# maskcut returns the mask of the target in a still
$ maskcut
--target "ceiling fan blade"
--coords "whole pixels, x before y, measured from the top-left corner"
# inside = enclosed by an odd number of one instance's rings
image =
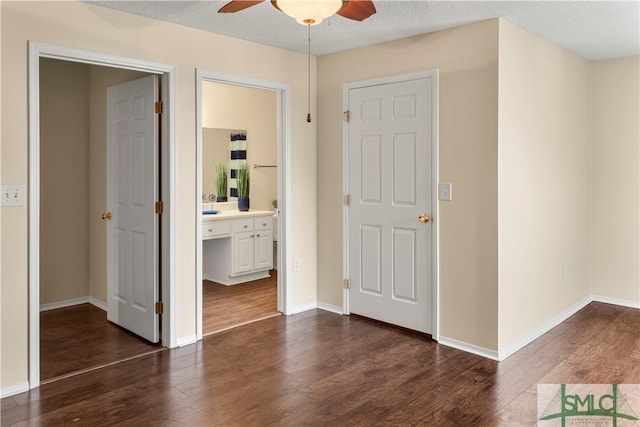
[[[218,13],[234,13],[245,9],[255,5],[263,2],[265,0],[233,0],[228,3],[218,10]]]
[[[367,18],[376,13],[376,8],[371,0],[348,0],[344,6],[337,12],[337,14],[346,18],[359,21],[362,21]]]

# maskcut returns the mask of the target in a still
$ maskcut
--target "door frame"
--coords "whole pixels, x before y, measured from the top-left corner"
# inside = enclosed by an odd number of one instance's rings
[[[196,187],[195,191],[196,255],[196,339],[200,341],[203,337],[203,294],[202,283],[203,277],[202,258],[203,254],[202,245],[202,125],[203,82],[211,82],[272,91],[277,93],[276,118],[277,122],[276,129],[277,135],[276,139],[278,164],[277,171],[278,205],[279,218],[277,254],[278,260],[277,310],[287,315],[292,314],[292,302],[290,277],[287,273],[287,250],[290,246],[290,208],[288,198],[291,189],[290,176],[290,158],[291,88],[290,84],[252,78],[243,76],[196,69]]]
[[[343,111],[347,111],[349,107],[349,90],[427,78],[431,79],[432,92],[431,107],[432,115],[431,119],[433,124],[431,137],[432,141],[431,153],[432,157],[431,172],[431,187],[432,192],[431,205],[431,219],[433,229],[431,247],[432,252],[431,267],[432,301],[431,313],[432,319],[432,339],[439,341],[439,271],[438,267],[439,225],[438,183],[439,173],[438,148],[439,144],[438,135],[438,82],[439,70],[436,69],[353,82],[343,84]],[[349,171],[349,125],[347,121],[343,121],[343,171],[343,191],[345,196],[350,194]],[[349,270],[350,266],[349,253],[349,208],[345,202],[343,206],[343,273],[345,278],[350,277]],[[349,287],[343,287],[343,314],[350,314],[349,297]]]
[[[164,105],[161,129],[161,145],[162,161],[159,166],[162,182],[162,198],[165,208],[161,223],[161,243],[163,250],[161,254],[161,291],[164,307],[161,323],[161,343],[170,348],[177,347],[176,308],[176,271],[175,228],[176,208],[173,202],[176,198],[176,151],[175,136],[176,122],[175,117],[176,69],[174,65],[153,62],[115,55],[70,48],[29,41],[28,80],[29,97],[28,102],[29,148],[28,266],[29,272],[29,389],[40,386],[40,254],[40,228],[39,221],[41,213],[40,196],[40,58],[45,58],[139,71],[161,76],[161,99]]]

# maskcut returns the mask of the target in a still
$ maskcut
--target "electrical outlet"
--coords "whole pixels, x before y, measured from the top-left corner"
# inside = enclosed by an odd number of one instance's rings
[[[293,261],[293,271],[296,272],[300,270],[300,259],[298,258],[294,258]]]
[[[24,185],[20,184],[20,185],[1,185],[0,204],[2,206],[24,206]]]

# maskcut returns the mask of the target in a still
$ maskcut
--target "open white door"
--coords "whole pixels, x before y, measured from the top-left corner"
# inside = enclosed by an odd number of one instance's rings
[[[348,243],[349,247],[349,272],[351,283],[349,294],[349,308],[350,312],[426,333],[432,333],[432,223],[429,218],[432,214],[432,130],[433,122],[431,77],[349,89],[347,94],[350,114],[348,140],[348,174],[350,195]]]
[[[107,210],[107,278],[108,320],[154,343],[159,341],[159,320],[154,306],[158,300],[159,278],[159,223],[154,204],[159,198],[158,172],[159,118],[155,111],[155,103],[158,98],[158,77],[154,75],[108,88],[107,93]]]

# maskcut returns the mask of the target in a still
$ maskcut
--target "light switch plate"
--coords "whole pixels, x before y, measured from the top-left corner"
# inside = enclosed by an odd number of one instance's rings
[[[17,185],[6,185],[2,184],[0,188],[1,188],[0,201],[0,206],[11,206],[15,207],[20,206],[24,206],[24,185],[21,184]]]
[[[442,201],[451,201],[452,199],[452,184],[449,182],[441,182],[439,185],[439,200]]]

